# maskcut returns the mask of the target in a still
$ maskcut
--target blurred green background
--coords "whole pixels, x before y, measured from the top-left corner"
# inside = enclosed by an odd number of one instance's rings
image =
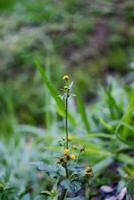
[[[83,98],[87,103],[96,96],[96,90],[99,83],[106,84],[106,78],[108,75],[117,76],[125,76],[130,72],[130,79],[133,79],[132,71],[134,59],[134,7],[133,0],[124,1],[98,0],[93,1],[85,0],[37,0],[39,1],[31,0],[16,1],[2,0],[0,2],[0,89],[0,108],[1,112],[0,119],[3,127],[9,110],[16,115],[20,123],[40,124],[44,124],[44,114],[43,110],[45,93],[35,66],[35,60],[38,58],[40,62],[47,70],[48,75],[57,88],[61,89],[62,75],[65,73],[69,74],[75,81],[78,85]]]

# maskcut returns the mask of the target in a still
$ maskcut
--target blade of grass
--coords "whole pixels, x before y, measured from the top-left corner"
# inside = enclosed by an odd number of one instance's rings
[[[101,117],[99,117],[99,120],[102,125],[108,130],[111,132],[113,131],[113,127],[109,124]]]
[[[91,128],[88,118],[86,111],[84,106],[83,101],[77,88],[75,89],[77,97],[77,102],[78,110],[79,112],[84,125],[85,125],[85,127],[88,133],[91,129]]]
[[[45,109],[48,111],[46,112],[45,113],[44,118],[45,124],[45,126],[48,130],[51,126],[51,124],[53,119],[52,112],[51,114],[50,109],[46,109],[49,108],[50,104],[50,101],[51,97],[47,87],[44,87],[45,96],[44,97],[44,101]],[[48,58],[46,56],[45,63],[46,73],[48,78],[50,79],[51,77],[50,63]]]
[[[104,169],[105,169],[109,166],[110,166],[111,163],[112,165],[113,159],[110,157],[106,158],[105,158],[93,166],[93,171],[96,178]]]
[[[133,165],[134,167],[134,161],[133,157],[131,157],[125,154],[119,154],[117,158],[118,160],[123,162],[124,164],[124,162],[130,165]]]
[[[65,109],[64,104],[60,98],[59,99],[59,95],[56,89],[48,78],[45,71],[41,66],[38,60],[36,58],[35,63],[36,67],[39,72],[41,76],[43,81],[47,87],[51,95],[54,99],[56,102],[58,107],[59,113],[60,114],[63,116],[65,115]],[[74,125],[76,125],[76,122],[72,115],[69,113],[68,118],[70,122]]]
[[[132,113],[134,109],[134,94],[133,94],[129,104],[126,112],[123,116],[118,126],[117,127],[115,132],[118,138],[124,142],[131,145],[132,144],[133,146],[134,142],[132,140],[128,141],[129,135],[131,136],[133,134],[130,134],[130,128],[132,120]],[[131,131],[132,133],[132,130]]]
[[[116,119],[118,114],[122,112],[121,108],[120,107],[117,103],[115,99],[112,95],[111,92],[111,88],[107,89],[106,88],[105,93],[106,93],[108,106],[110,110],[111,116],[113,119]]]
[[[90,132],[88,136],[86,137],[91,138],[89,137],[94,138],[98,138],[111,139],[115,139],[115,136],[111,134],[107,133],[103,133],[99,132],[101,133],[95,132]]]

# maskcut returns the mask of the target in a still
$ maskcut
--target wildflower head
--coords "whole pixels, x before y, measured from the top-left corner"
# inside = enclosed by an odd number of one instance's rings
[[[88,177],[93,176],[93,172],[91,167],[87,167],[86,170],[86,174]]]
[[[70,153],[69,149],[65,148],[67,149],[64,149],[64,155],[67,155],[65,156],[69,155],[69,151]]]
[[[73,139],[72,135],[69,135],[68,137],[68,141],[72,141]]]
[[[70,156],[71,160],[76,160],[76,158],[75,154],[71,154]]]
[[[60,164],[64,163],[64,157],[60,157],[58,161],[58,164]]]
[[[85,146],[81,146],[80,148],[80,152],[86,151],[85,150]]]
[[[63,80],[68,81],[70,79],[68,75],[64,75],[63,78]]]

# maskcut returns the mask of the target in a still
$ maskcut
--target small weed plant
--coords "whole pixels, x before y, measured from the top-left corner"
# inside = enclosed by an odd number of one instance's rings
[[[61,152],[58,157],[55,161],[53,168],[52,166],[51,168],[45,165],[43,169],[51,176],[56,179],[55,184],[52,189],[51,192],[47,191],[40,192],[42,193],[40,194],[47,196],[49,200],[50,199],[60,200],[77,198],[78,199],[85,199],[85,196],[89,197],[90,193],[90,191],[87,191],[86,188],[90,189],[90,184],[92,179],[93,173],[92,168],[89,166],[85,166],[85,164],[81,165],[79,162],[80,158],[82,152],[85,151],[85,147],[81,145],[78,145],[73,142],[73,135],[69,134],[68,121],[69,98],[75,94],[71,94],[71,91],[73,86],[73,82],[70,82],[70,78],[68,75],[64,75],[62,80],[66,83],[65,84],[62,90],[63,90],[63,95],[60,95],[65,104],[65,136],[60,139],[59,144],[61,148]],[[39,163],[36,163],[38,166],[40,169]],[[89,187],[86,186],[88,185]]]

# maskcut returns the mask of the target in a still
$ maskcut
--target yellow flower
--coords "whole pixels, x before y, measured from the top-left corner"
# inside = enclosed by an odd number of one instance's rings
[[[64,155],[68,155],[70,151],[68,151],[70,150],[66,148],[65,150],[64,148]]]
[[[73,154],[70,156],[71,160],[76,160],[76,158],[75,154]]]
[[[72,141],[73,139],[72,135],[69,135],[68,137],[68,141]]]
[[[70,79],[68,75],[64,75],[63,78],[63,80],[68,81]]]

